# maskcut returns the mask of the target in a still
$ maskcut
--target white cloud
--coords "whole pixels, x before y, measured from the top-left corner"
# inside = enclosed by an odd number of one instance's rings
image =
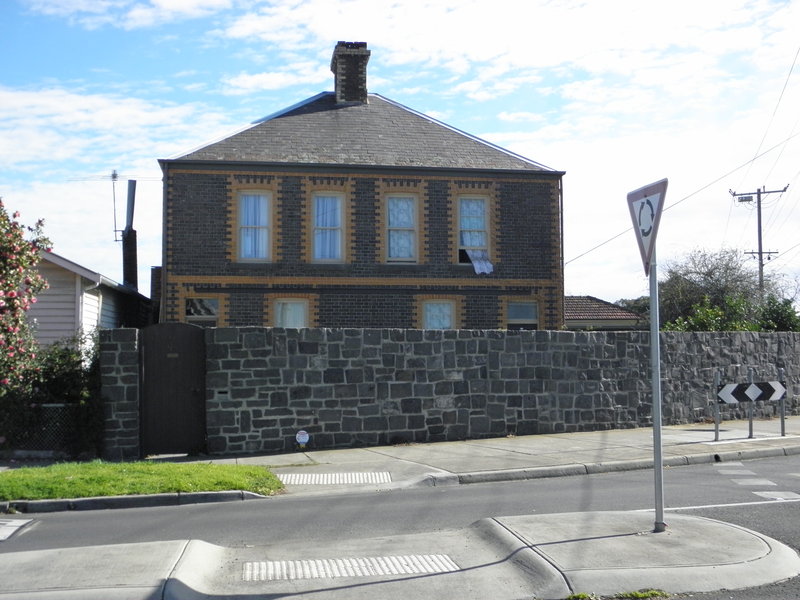
[[[235,76],[228,77],[223,79],[223,93],[236,95],[247,94],[262,90],[276,90],[299,84],[319,84],[329,81],[331,77],[330,70],[314,62],[304,62],[285,66],[277,71],[252,74],[243,73]]]
[[[201,18],[232,8],[232,0],[151,0],[147,1],[127,0],[22,0],[31,11],[50,16],[65,17],[90,29],[105,26],[110,26],[131,29],[154,26],[178,20]]]

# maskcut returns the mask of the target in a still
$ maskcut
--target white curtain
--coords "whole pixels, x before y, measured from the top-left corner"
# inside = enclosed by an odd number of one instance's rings
[[[453,329],[453,305],[449,302],[426,302],[424,305],[424,329]]]
[[[388,203],[388,234],[389,258],[396,259],[414,259],[414,199],[405,197],[391,197]]]
[[[487,248],[486,229],[485,206],[485,200],[480,198],[462,198],[460,201],[460,245],[464,248]]]
[[[268,245],[268,222],[267,197],[262,195],[244,194],[240,200],[240,254],[241,258],[251,259],[266,258]]]
[[[315,196],[314,223],[314,258],[320,260],[341,260],[341,238],[342,234],[341,227],[342,220],[341,213],[341,198],[334,196]]]

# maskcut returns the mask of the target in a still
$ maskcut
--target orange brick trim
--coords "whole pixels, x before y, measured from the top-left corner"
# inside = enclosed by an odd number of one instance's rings
[[[423,278],[329,277],[271,277],[267,278],[254,276],[176,276],[172,275],[170,283],[196,286],[209,285],[235,285],[239,284],[277,287],[302,285],[320,288],[327,286],[390,287],[421,289],[434,287],[451,288],[455,287],[474,288],[496,288],[543,287],[552,287],[552,280],[492,279],[465,278],[439,279]]]

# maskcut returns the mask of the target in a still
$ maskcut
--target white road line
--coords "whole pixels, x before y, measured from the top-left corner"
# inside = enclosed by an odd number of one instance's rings
[[[766,479],[752,478],[746,479],[732,479],[733,482],[739,485],[748,486],[776,486],[777,484],[771,481]]]
[[[794,492],[780,491],[762,491],[758,492],[753,492],[754,494],[764,498],[775,500],[781,500],[800,499],[800,494]]]
[[[732,475],[749,476],[753,476],[757,474],[752,471],[747,470],[725,469],[719,469],[718,472],[721,475]]]
[[[0,542],[8,539],[15,533],[29,523],[32,522],[32,519],[0,519]]]

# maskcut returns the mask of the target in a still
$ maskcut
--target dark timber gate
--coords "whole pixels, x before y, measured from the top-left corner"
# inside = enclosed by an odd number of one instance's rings
[[[141,451],[143,456],[158,454],[195,453],[205,450],[205,353],[204,330],[197,326],[180,323],[165,323],[151,326],[141,330]]]

